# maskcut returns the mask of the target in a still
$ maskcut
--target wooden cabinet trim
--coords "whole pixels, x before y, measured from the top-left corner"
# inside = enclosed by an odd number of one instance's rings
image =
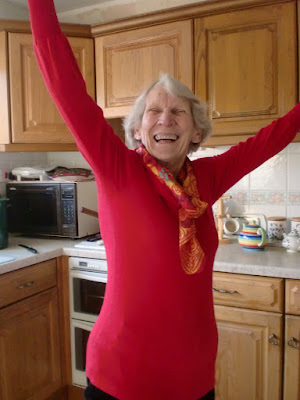
[[[65,256],[62,256],[57,259],[57,280],[58,296],[59,318],[61,349],[62,380],[63,385],[72,385],[72,376],[71,353],[71,344],[70,337],[71,339],[70,322],[70,312],[69,289],[69,257]]]
[[[77,145],[74,143],[34,143],[30,144],[26,143],[14,143],[10,144],[0,144],[0,152],[51,152],[78,151]]]
[[[0,137],[2,141],[6,142],[10,142],[10,120],[9,101],[8,103],[9,95],[9,85],[8,62],[7,35],[6,32],[0,32],[0,72],[1,70],[0,77],[0,94],[1,98],[0,115]]]
[[[0,31],[12,32],[17,33],[31,33],[31,27],[29,21],[11,20],[0,20]],[[90,38],[92,37],[91,30],[91,26],[86,24],[73,24],[61,23],[60,25],[64,33],[69,36],[76,37],[82,37]]]
[[[209,0],[207,1],[201,2],[201,4],[178,7],[168,10],[154,12],[145,14],[140,16],[123,19],[118,20],[103,24],[93,25],[91,29],[92,35],[94,37],[101,36],[106,34],[115,33],[128,30],[170,22],[219,13],[235,10],[250,8],[271,4],[290,2],[295,0],[229,0],[225,1],[215,0]]]

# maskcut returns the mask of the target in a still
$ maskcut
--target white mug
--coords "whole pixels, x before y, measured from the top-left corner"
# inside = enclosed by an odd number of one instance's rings
[[[300,237],[300,217],[293,217],[291,220],[291,232],[298,234]]]
[[[287,232],[287,222],[285,217],[268,217],[268,235],[269,239],[278,240],[282,240],[284,236],[282,235]]]
[[[243,228],[243,224],[246,220],[242,218],[227,218],[224,222],[223,226],[224,232],[225,234],[230,235],[238,234],[242,229]]]

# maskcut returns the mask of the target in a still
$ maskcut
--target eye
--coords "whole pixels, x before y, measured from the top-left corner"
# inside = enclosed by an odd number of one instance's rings
[[[174,109],[173,112],[175,115],[182,115],[186,114],[186,110],[182,109]]]
[[[155,115],[160,113],[160,109],[155,107],[152,107],[148,109],[147,112],[151,114]]]

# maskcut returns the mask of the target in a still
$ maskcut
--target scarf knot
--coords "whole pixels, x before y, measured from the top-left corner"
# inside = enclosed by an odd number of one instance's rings
[[[144,163],[160,182],[166,185],[175,197],[179,205],[179,249],[182,268],[188,274],[192,274],[202,270],[202,262],[204,258],[204,253],[196,237],[196,227],[195,220],[204,213],[207,207],[207,203],[201,200],[198,191],[196,178],[190,161],[187,157],[183,167],[179,173],[178,183],[171,172],[166,168],[161,166],[155,158],[149,154],[143,144],[135,150],[141,155]]]

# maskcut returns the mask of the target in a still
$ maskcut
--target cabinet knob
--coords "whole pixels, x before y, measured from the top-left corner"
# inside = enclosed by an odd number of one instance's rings
[[[34,281],[29,281],[31,282],[28,282],[24,284],[20,285],[16,288],[21,289],[22,289],[32,286],[34,283]]]
[[[288,346],[292,348],[298,348],[299,346],[299,342],[295,337],[291,337],[288,341]]]
[[[271,334],[269,337],[269,343],[272,345],[279,345],[279,339],[275,334]]]

